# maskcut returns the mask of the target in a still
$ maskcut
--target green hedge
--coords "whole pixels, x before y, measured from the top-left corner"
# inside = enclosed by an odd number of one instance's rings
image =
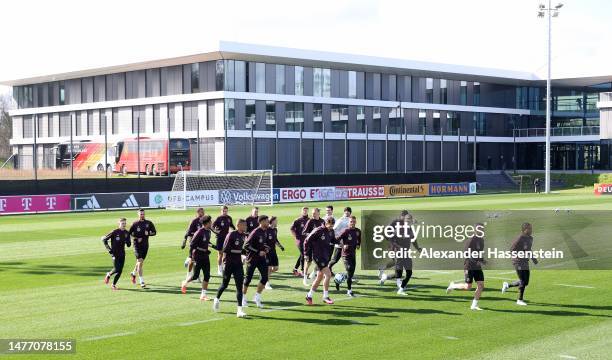
[[[596,183],[612,183],[612,173],[591,174],[589,173],[569,174],[555,173],[551,173],[551,179],[554,187],[559,187],[558,182],[562,182],[564,185],[560,186],[564,188],[587,187],[592,187]],[[538,177],[544,180],[544,173],[521,173],[518,175],[525,175],[530,177],[530,180],[523,179],[527,182],[532,185],[533,179]]]

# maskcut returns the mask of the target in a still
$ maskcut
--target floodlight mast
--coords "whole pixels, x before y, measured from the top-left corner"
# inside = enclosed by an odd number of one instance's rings
[[[546,91],[546,125],[545,148],[545,193],[550,194],[551,148],[550,138],[551,126],[551,33],[552,17],[558,17],[560,8],[564,6],[560,2],[556,6],[552,7],[552,1],[548,0],[548,8],[543,4],[539,5],[537,14],[539,18],[544,18],[545,14],[548,17],[547,22],[548,37],[547,44],[547,68]]]

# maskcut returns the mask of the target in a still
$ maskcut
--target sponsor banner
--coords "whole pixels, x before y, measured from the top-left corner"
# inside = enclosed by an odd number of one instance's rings
[[[198,191],[188,191],[186,194],[186,206],[190,207],[212,205],[219,205],[219,190],[200,190]],[[183,203],[183,192],[175,192],[167,191],[165,192],[149,192],[149,207],[156,208],[165,208],[170,202],[172,204]]]
[[[331,201],[336,200],[336,187],[305,187],[303,188],[283,188],[279,189],[279,202],[291,202],[314,201]]]
[[[477,184],[476,182],[473,182],[469,183],[469,193],[472,194],[476,194],[477,192]]]
[[[381,198],[385,196],[385,185],[362,185],[358,186],[342,186],[336,187],[336,192],[339,199],[358,199],[377,198]]]
[[[243,190],[239,189],[228,189],[224,190],[218,190],[218,204],[229,204],[252,203],[263,203],[270,202],[271,192],[268,190],[255,193],[251,190],[247,189]]]
[[[80,211],[103,209],[117,209],[140,208],[144,208],[149,207],[149,193],[96,193],[94,194],[80,194],[72,195],[73,210]]]
[[[594,194],[598,196],[601,195],[612,195],[612,184],[608,183],[595,183],[594,186]]]
[[[429,196],[449,195],[453,195],[470,194],[471,187],[469,183],[438,183],[434,184],[429,184]]]
[[[426,196],[430,195],[430,184],[397,184],[393,185],[384,185],[384,193],[385,197],[403,197],[422,196]]]
[[[71,195],[33,195],[31,196],[6,196],[0,197],[0,214],[18,213],[39,212],[67,211],[71,210]]]
[[[273,191],[273,202],[275,203],[279,203],[280,201],[280,190],[282,190],[278,188],[274,188]]]

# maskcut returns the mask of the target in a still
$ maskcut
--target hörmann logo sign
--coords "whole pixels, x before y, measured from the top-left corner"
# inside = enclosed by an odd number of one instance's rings
[[[429,184],[400,184],[396,185],[385,185],[385,197],[400,197],[421,196],[425,196],[429,195]]]

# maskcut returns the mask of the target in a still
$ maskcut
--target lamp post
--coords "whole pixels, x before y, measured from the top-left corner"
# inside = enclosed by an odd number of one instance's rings
[[[551,31],[552,17],[558,17],[559,13],[559,9],[564,5],[560,3],[553,7],[552,6],[552,0],[548,0],[548,6],[540,3],[537,14],[539,18],[543,18],[547,16],[548,43],[547,52],[547,71],[546,94],[546,115],[545,158],[545,192],[546,194],[550,193],[550,167],[551,147],[550,140],[551,118]]]

